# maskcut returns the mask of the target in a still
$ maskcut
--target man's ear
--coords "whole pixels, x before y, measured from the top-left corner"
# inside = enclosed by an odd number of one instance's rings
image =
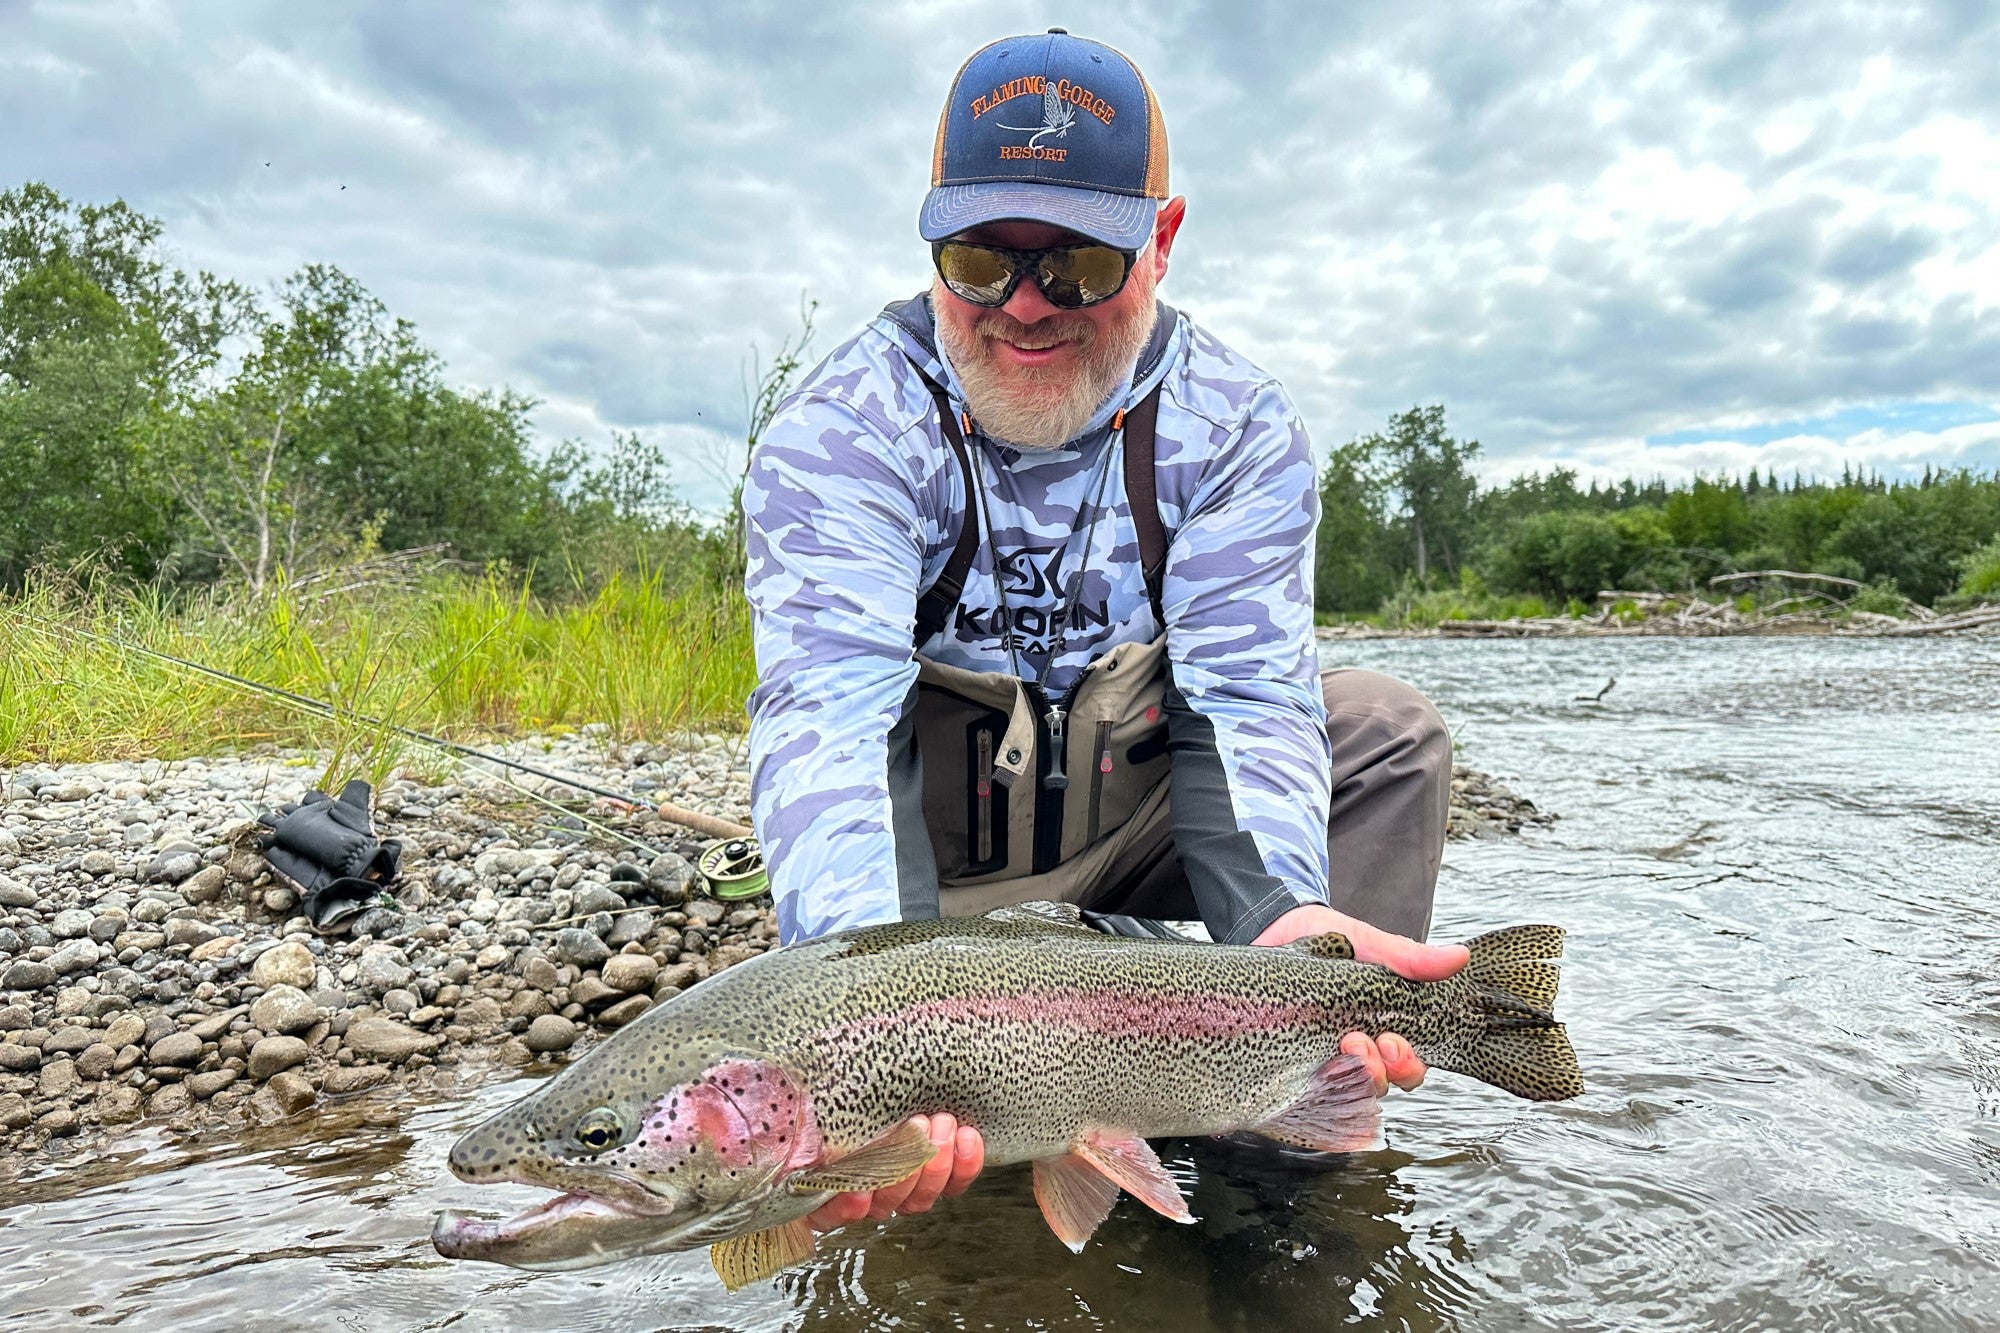
[[[1166,202],[1160,209],[1157,215],[1152,240],[1156,270],[1155,281],[1165,276],[1172,246],[1185,216],[1186,201],[1184,196],[1175,196]]]

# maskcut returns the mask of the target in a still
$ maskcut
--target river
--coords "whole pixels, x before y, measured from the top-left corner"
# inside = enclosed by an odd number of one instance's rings
[[[34,1175],[0,1202],[0,1322],[4,1327],[853,1330],[1761,1329],[1984,1330],[2000,1324],[2000,640],[1913,642],[1805,639],[1340,642],[1327,659],[1397,673],[1431,693],[1456,731],[1462,758],[1561,816],[1550,828],[1448,847],[1435,938],[1452,939],[1515,921],[1554,920],[1571,931],[1561,1002],[1590,1090],[1573,1103],[1534,1107],[1448,1074],[1387,1105],[1387,1148],[1328,1175],[1297,1177],[1205,1145],[1164,1145],[1201,1223],[1179,1228],[1124,1200],[1082,1257],[1069,1256],[1039,1221],[1024,1167],[996,1170],[933,1215],[827,1237],[815,1263],[729,1296],[697,1252],[576,1274],[537,1275],[439,1260],[426,1239],[438,1208],[503,1205],[453,1181],[442,1161],[455,1134],[521,1091],[504,1082],[449,1105],[349,1104],[307,1122],[187,1146],[136,1134],[115,1155]]]

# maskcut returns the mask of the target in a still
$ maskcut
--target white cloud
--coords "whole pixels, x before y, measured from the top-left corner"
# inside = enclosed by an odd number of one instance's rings
[[[466,384],[513,387],[543,400],[537,426],[551,438],[638,428],[696,453],[739,430],[741,361],[750,342],[771,349],[794,328],[800,291],[819,297],[823,350],[926,278],[915,226],[939,100],[962,58],[986,39],[1064,22],[1132,53],[1162,99],[1190,220],[1165,294],[1286,379],[1322,444],[1374,429],[1410,403],[1440,401],[1501,473],[1558,459],[1612,472],[1747,468],[1751,456],[1837,472],[1843,455],[1984,457],[1958,434],[1815,435],[1761,444],[1643,444],[1709,422],[1815,421],[1857,404],[2000,400],[2000,23],[1990,6],[1916,3],[1363,6],[1122,3],[1094,8],[1087,24],[1044,4],[668,7],[601,2],[303,7],[263,0],[184,6],[99,2],[0,12],[0,119],[9,125],[6,184],[39,177],[78,199],[124,198],[164,220],[179,255],[231,277],[268,283],[309,259],[338,263],[420,328]]]

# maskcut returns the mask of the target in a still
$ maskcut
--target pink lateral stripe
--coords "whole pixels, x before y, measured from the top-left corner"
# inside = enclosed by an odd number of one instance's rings
[[[1150,1038],[1215,1039],[1324,1023],[1332,1016],[1324,1006],[1300,1002],[1268,1001],[1236,996],[1181,996],[1149,991],[1051,991],[1008,996],[967,996],[929,1001],[887,1014],[868,1017],[829,1030],[826,1036],[875,1031],[933,1017],[953,1021],[987,1021],[1061,1027],[1093,1034]]]

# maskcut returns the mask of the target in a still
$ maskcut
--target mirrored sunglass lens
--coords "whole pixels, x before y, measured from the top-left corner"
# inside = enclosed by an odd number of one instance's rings
[[[990,251],[962,245],[947,245],[938,254],[938,269],[947,284],[961,298],[980,304],[998,304],[1005,294],[1012,275],[1012,268],[1004,257]]]
[[[1119,291],[1125,278],[1126,266],[1121,252],[1106,246],[1083,246],[1047,253],[1041,263],[1042,285],[1052,302],[1061,305],[1085,305],[1105,300]]]

